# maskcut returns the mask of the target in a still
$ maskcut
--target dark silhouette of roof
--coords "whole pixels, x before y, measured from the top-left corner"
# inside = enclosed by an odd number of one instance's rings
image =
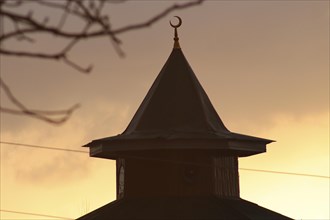
[[[180,47],[178,40],[177,29],[182,23],[181,18],[176,16],[179,20],[179,24],[170,26],[175,27],[174,47],[172,52],[127,128],[121,135],[95,140],[85,146],[90,147],[90,156],[113,159],[133,156],[138,152],[140,156],[147,152],[151,155],[156,155],[155,151],[162,153],[167,150],[176,150],[175,153],[184,150],[208,150],[208,152],[220,151],[224,154],[230,154],[235,156],[248,156],[266,151],[266,146],[271,140],[244,135],[231,132],[227,129],[218,115],[186,59]],[[194,196],[153,196],[146,197],[144,193],[143,196],[127,196],[110,203],[79,218],[78,220],[133,219],[172,220],[186,220],[190,219],[211,220],[289,220],[289,218],[238,197],[232,198],[223,198],[207,195],[198,197]]]
[[[132,220],[136,219],[169,220],[191,220],[195,219],[206,220],[268,220],[290,220],[292,219],[248,201],[241,199],[224,199],[213,197],[179,197],[169,198],[159,197],[157,198],[126,198],[114,201],[79,218],[78,220],[97,220],[104,219],[108,220],[115,219],[128,219]]]
[[[127,128],[122,134],[115,136],[95,140],[85,146],[91,147],[91,156],[110,158],[115,158],[119,151],[135,151],[165,149],[212,149],[226,151],[233,153],[240,156],[248,156],[254,154],[261,153],[266,151],[266,144],[273,142],[269,140],[230,132],[224,125],[210,101],[206,93],[202,87],[180,48],[174,48],[169,57]]]
[[[211,103],[208,97],[195,75],[184,55],[181,49],[174,49],[168,59],[145,98],[128,127],[122,135],[133,135],[137,133],[158,133],[165,138],[169,132],[182,133],[200,133],[206,135],[218,133],[226,136],[230,133],[221,120]]]

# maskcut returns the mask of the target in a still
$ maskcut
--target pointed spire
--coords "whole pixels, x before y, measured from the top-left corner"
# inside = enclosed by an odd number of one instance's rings
[[[177,31],[177,28],[181,26],[182,22],[182,19],[178,16],[173,16],[177,18],[179,22],[177,23],[179,24],[173,25],[171,21],[170,20],[170,24],[174,29],[174,49],[179,49],[181,48],[179,43],[179,39]]]
[[[95,140],[85,146],[90,147],[90,155],[94,157],[108,158],[112,159],[121,157],[122,155],[145,151],[180,150],[188,149],[193,150],[201,150],[220,151],[226,154],[235,155],[241,157],[261,153],[266,151],[266,144],[270,143],[273,141],[265,139],[230,132],[225,126],[216,111],[185,57],[180,47],[177,29],[182,23],[181,17],[175,16],[179,22],[174,25],[170,20],[170,24],[174,29],[174,48],[169,57],[147,94],[125,131],[119,135]]]

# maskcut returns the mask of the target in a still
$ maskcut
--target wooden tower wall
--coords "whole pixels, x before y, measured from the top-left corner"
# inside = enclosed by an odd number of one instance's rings
[[[234,156],[223,156],[219,155],[215,157],[210,154],[191,152],[170,153],[166,152],[158,155],[153,155],[152,159],[144,159],[149,157],[145,155],[143,156],[122,158],[117,160],[117,198],[130,197],[183,196],[207,196],[214,195],[220,197],[239,197],[238,157]],[[124,192],[120,192],[119,187],[119,182],[120,170],[119,166],[123,166],[125,170],[124,175]]]
[[[236,156],[222,156],[220,155],[214,158],[214,191],[215,195],[219,196],[220,197],[239,197],[239,185],[238,162],[238,157]]]

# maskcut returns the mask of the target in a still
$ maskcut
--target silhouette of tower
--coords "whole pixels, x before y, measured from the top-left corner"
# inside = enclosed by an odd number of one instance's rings
[[[90,156],[95,157],[113,159],[117,161],[117,200],[79,218],[79,220],[136,219],[192,219],[243,220],[265,219],[288,220],[289,218],[240,198],[239,189],[238,157],[245,157],[265,152],[267,144],[272,142],[271,140],[244,135],[231,132],[225,127],[191,68],[180,47],[177,29],[182,22],[178,16],[179,21],[177,25],[170,24],[175,30],[174,47],[169,57],[125,131],[120,135],[94,140],[85,146],[90,148]]]

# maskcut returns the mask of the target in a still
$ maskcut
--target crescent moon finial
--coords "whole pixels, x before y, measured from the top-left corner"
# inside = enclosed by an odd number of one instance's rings
[[[178,23],[177,24],[173,24],[171,21],[171,19],[169,22],[172,28],[173,27],[174,29],[174,48],[180,48],[179,41],[178,33],[177,32],[177,28],[181,26],[182,24],[182,19],[178,16],[173,16],[178,19]]]
[[[178,19],[178,24],[175,25],[171,23],[173,22],[169,21],[171,26],[174,28],[177,28],[181,26],[182,24],[182,19],[178,16],[173,16]]]

